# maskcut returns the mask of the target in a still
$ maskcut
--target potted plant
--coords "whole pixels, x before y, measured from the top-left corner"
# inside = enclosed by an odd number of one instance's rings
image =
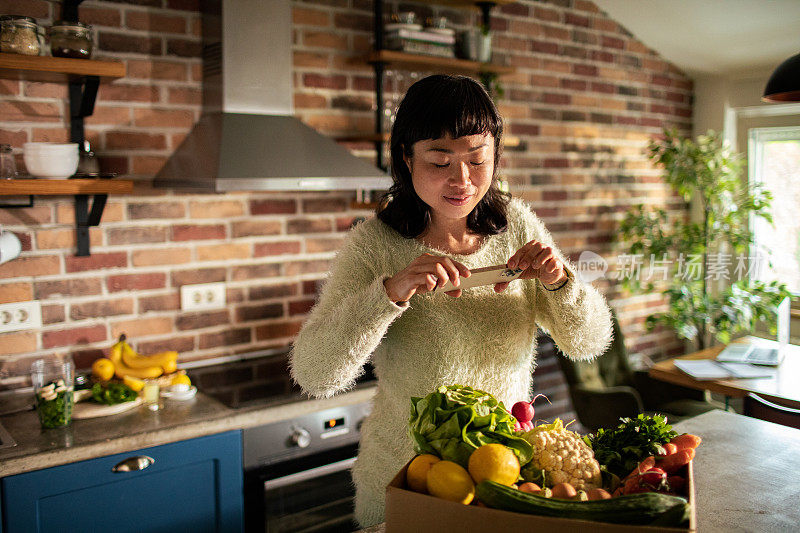
[[[505,91],[504,87],[501,82],[498,74],[493,72],[488,72],[484,71],[479,74],[480,81],[484,86],[491,97],[496,102],[504,97]]]
[[[777,304],[790,294],[783,283],[758,281],[749,278],[753,258],[750,254],[754,239],[750,229],[751,216],[758,216],[773,224],[769,211],[772,195],[759,184],[747,185],[742,179],[743,160],[712,130],[694,140],[679,137],[678,132],[665,130],[662,139],[652,140],[648,146],[649,158],[664,169],[666,182],[687,201],[695,198],[701,210],[700,221],[671,219],[665,210],[636,206],[626,213],[620,228],[620,237],[629,247],[629,258],[647,260],[658,265],[669,301],[668,311],[647,316],[646,325],[650,331],[659,323],[671,327],[681,337],[694,342],[697,349],[707,348],[714,339],[727,344],[735,334],[751,331],[758,321],[767,322],[774,333]],[[651,278],[644,284],[636,275],[622,276],[622,284],[626,289],[653,291],[655,284]]]
[[[478,36],[477,61],[485,63],[491,62],[492,52],[492,34],[490,28],[487,24],[481,24],[480,29],[480,33]]]

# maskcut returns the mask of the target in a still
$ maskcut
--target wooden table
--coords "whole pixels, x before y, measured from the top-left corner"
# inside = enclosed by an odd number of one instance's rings
[[[675,359],[714,359],[722,350],[725,345],[720,345],[683,356],[658,362],[649,371],[649,375],[655,379],[700,390],[707,390],[724,395],[727,398],[741,398],[750,392],[755,393],[773,402],[800,410],[800,346],[794,345],[789,345],[787,354],[781,365],[773,370],[773,376],[766,378],[706,380],[700,381],[694,379],[675,367],[674,363]],[[740,339],[736,341],[744,343],[745,339]]]
[[[699,435],[703,439],[694,460],[695,501],[698,533],[717,532],[796,532],[800,527],[800,484],[797,480],[796,466],[800,457],[800,430],[718,410],[677,423],[674,430]]]

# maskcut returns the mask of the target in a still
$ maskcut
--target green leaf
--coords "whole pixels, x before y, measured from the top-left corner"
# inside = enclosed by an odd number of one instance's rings
[[[444,459],[456,462],[466,468],[469,457],[473,451],[484,444],[499,443],[509,447],[517,455],[521,465],[528,464],[533,454],[532,446],[524,439],[515,435],[513,430],[516,420],[491,394],[467,386],[454,385],[439,387],[436,391],[423,398],[411,398],[411,414],[409,422],[409,430],[416,453],[432,453]]]

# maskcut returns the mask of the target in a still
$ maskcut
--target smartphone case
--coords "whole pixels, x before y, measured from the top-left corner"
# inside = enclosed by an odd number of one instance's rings
[[[503,265],[496,265],[471,270],[471,276],[467,278],[462,276],[460,279],[460,287],[454,287],[450,280],[440,288],[436,288],[435,292],[446,292],[460,289],[464,290],[474,287],[486,285],[492,285],[503,282],[509,282],[517,279],[523,271],[522,269],[510,269]]]

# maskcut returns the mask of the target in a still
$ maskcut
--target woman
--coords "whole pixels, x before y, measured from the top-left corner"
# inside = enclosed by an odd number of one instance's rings
[[[503,124],[494,104],[482,86],[470,78],[433,75],[412,85],[399,107],[391,136],[391,164],[394,183],[378,216],[354,228],[336,260],[326,285],[296,340],[291,359],[292,376],[307,393],[326,398],[351,387],[371,357],[379,381],[371,415],[363,423],[359,455],[352,472],[356,488],[355,516],[363,527],[383,521],[385,485],[414,454],[407,429],[411,397],[425,396],[441,385],[464,384],[490,392],[507,405],[530,397],[537,325],[550,333],[563,352],[572,358],[592,358],[602,353],[611,341],[610,313],[604,299],[594,288],[581,284],[539,220],[523,202],[512,199],[498,188],[497,176]],[[505,263],[508,267],[525,269],[519,281],[443,293],[434,291],[450,280],[457,287],[471,269]]]

